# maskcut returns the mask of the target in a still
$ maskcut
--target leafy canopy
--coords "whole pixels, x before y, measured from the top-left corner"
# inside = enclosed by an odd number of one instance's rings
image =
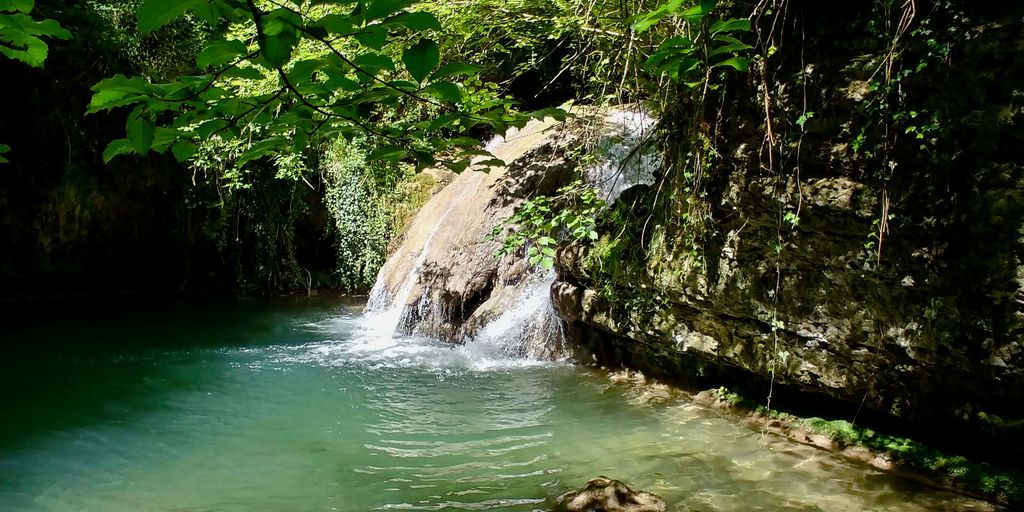
[[[179,160],[190,159],[202,142],[215,138],[229,140],[246,137],[250,147],[239,159],[238,164],[282,152],[301,153],[314,137],[331,138],[367,135],[381,142],[368,158],[392,161],[413,159],[421,166],[435,164],[434,155],[442,152],[448,157],[444,163],[457,170],[463,170],[476,152],[465,149],[479,144],[474,139],[457,135],[481,126],[501,132],[511,126],[522,126],[529,117],[514,114],[509,100],[495,97],[469,99],[460,79],[478,80],[478,67],[457,62],[441,63],[439,48],[432,35],[442,27],[431,13],[409,10],[413,0],[144,0],[137,11],[141,31],[153,31],[180,17],[189,15],[221,29],[197,56],[196,63],[202,74],[181,77],[171,83],[153,83],[138,77],[114,76],[95,85],[89,113],[130,106],[125,138],[113,141],[104,153],[105,161],[121,154],[171,151]],[[426,106],[431,116],[396,116],[389,114]],[[549,109],[534,116],[560,114]]]
[[[60,39],[69,39],[72,35],[57,22],[50,19],[36,20],[30,14],[34,7],[34,0],[0,0],[0,53],[9,58],[21,61],[33,67],[42,67],[48,53],[48,46],[42,38],[49,37]]]
[[[644,64],[648,69],[657,73],[666,73],[671,78],[690,88],[701,87],[708,83],[709,73],[716,68],[729,68],[742,72],[746,72],[750,61],[741,54],[754,47],[736,38],[734,33],[748,32],[751,28],[750,20],[742,18],[727,19],[710,22],[709,15],[718,5],[718,0],[704,0],[681,11],[683,0],[670,0],[653,11],[636,16],[631,28],[638,33],[645,32],[668,15],[677,15],[688,25],[699,29],[692,32],[693,38],[682,36],[672,37],[663,41]]]
[[[50,19],[36,20],[30,14],[34,7],[34,0],[0,0],[0,54],[12,59],[20,61],[37,68],[42,67],[48,54],[49,48],[43,38],[50,37],[61,39],[69,39],[72,35],[57,22]],[[10,151],[10,146],[0,143],[0,163],[9,163],[4,155]]]

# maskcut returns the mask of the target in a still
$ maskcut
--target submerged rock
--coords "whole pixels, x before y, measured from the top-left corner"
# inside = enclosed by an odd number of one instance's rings
[[[663,499],[656,495],[645,491],[634,490],[621,481],[600,476],[587,482],[583,488],[566,493],[558,497],[555,512],[664,512],[668,509]]]

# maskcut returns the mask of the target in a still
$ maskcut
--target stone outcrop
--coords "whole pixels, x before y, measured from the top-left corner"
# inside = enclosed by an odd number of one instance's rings
[[[610,479],[602,475],[587,482],[583,488],[565,493],[557,498],[555,512],[664,512],[668,509],[663,499],[649,492],[633,490],[621,481]]]
[[[1024,225],[1024,176],[1018,159],[1022,131],[1018,122],[1024,111],[998,78],[1009,71],[995,66],[1024,65],[1001,48],[1000,39],[1020,32],[1020,21],[989,26],[963,50],[985,74],[920,77],[921,91],[939,82],[944,88],[919,101],[935,103],[939,94],[955,97],[957,87],[979,91],[990,105],[965,106],[951,98],[947,104],[951,135],[943,144],[957,144],[956,167],[942,167],[933,153],[918,153],[917,145],[890,149],[890,170],[878,176],[879,157],[850,146],[868,117],[867,81],[876,67],[851,40],[863,26],[807,29],[803,68],[808,92],[794,94],[789,78],[801,74],[801,68],[784,68],[763,84],[759,75],[733,86],[716,116],[723,120],[715,147],[723,159],[703,183],[708,220],[697,237],[684,221],[643,209],[656,201],[657,187],[633,191],[633,213],[648,224],[632,233],[608,225],[606,238],[591,246],[570,246],[560,251],[557,266],[561,278],[551,289],[554,303],[586,357],[608,366],[637,368],[671,380],[746,386],[749,396],[767,396],[770,381],[775,385],[773,404],[801,405],[806,397],[828,397],[842,402],[829,405],[846,419],[869,414],[922,422],[943,421],[945,426],[981,434],[976,442],[1012,458],[1024,455]],[[769,89],[783,155],[769,164],[764,154],[764,91]],[[798,127],[780,120],[797,118],[806,109],[818,114]],[[806,27],[827,27],[813,21],[817,11],[810,9]]]
[[[457,176],[421,208],[399,245],[380,272],[371,297],[370,308],[387,308],[398,300],[403,311],[397,329],[402,334],[422,335],[457,343],[482,336],[515,338],[520,346],[511,346],[513,352],[551,358],[560,354],[561,326],[548,301],[548,289],[555,274],[528,264],[523,253],[511,254],[499,260],[494,255],[502,244],[488,236],[495,227],[511,216],[525,199],[554,193],[558,188],[579,177],[576,161],[569,154],[580,156],[582,148],[594,146],[606,129],[613,129],[617,111],[575,109],[570,119],[562,123],[551,119],[532,121],[520,130],[515,129],[488,144],[488,149],[506,165],[488,168],[473,167]]]
[[[521,130],[512,130],[491,149],[496,158],[503,160],[507,165],[493,168],[472,168],[460,174],[423,206],[414,219],[398,247],[381,270],[371,298],[371,307],[386,307],[396,300],[405,302],[398,329],[399,333],[424,335],[447,341],[460,342],[475,335],[490,320],[513,307],[521,289],[539,278],[536,270],[526,265],[522,258],[506,257],[499,261],[494,255],[501,243],[487,238],[490,231],[499,223],[512,215],[516,206],[531,195],[552,192],[572,178],[576,166],[558,149],[565,136],[561,123],[548,119],[531,122]],[[404,286],[411,286],[406,296],[400,296]]]

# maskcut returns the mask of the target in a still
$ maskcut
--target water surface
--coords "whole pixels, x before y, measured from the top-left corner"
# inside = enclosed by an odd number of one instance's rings
[[[316,300],[96,308],[79,315],[34,314],[11,321],[3,334],[4,359],[0,364],[0,511],[192,511],[544,510],[545,500],[602,473],[663,495],[675,510],[714,511],[787,510],[855,511],[868,510],[906,511],[984,509],[984,504],[917,486],[814,449],[759,435],[722,414],[678,400],[648,401],[638,392],[596,373],[566,365],[504,358],[493,346],[470,345],[453,349],[422,340],[393,340],[369,328],[357,305]]]

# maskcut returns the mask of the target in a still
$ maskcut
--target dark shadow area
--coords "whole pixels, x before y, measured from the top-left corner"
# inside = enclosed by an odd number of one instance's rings
[[[316,321],[347,308],[359,308],[360,303],[351,299],[328,297],[305,299],[245,300],[214,298],[166,300],[128,298],[120,300],[49,301],[8,306],[0,319],[5,324],[0,340],[0,401],[4,406],[4,414],[0,416],[0,451],[26,447],[36,438],[86,425],[130,422],[133,418],[164,409],[168,398],[184,392],[216,390],[229,366],[217,364],[217,350],[308,342],[317,338],[315,333],[302,329],[303,323]]]

